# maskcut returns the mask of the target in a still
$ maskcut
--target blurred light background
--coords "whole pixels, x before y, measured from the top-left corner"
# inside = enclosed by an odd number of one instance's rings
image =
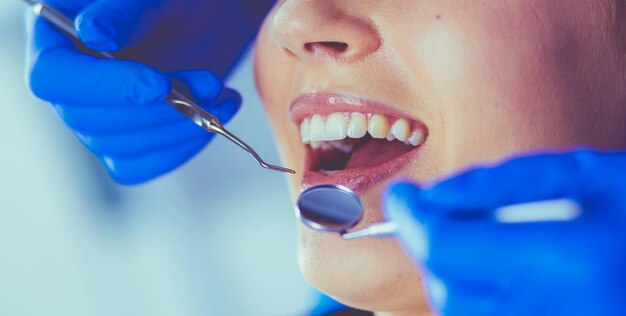
[[[220,138],[184,167],[151,183],[135,187],[122,187],[112,182],[98,162],[57,119],[49,105],[34,98],[25,88],[23,72],[24,54],[23,8],[18,1],[1,1],[0,9],[0,112],[0,315],[301,315],[313,301],[312,291],[298,271],[295,250],[295,220],[283,175],[260,169],[248,155]],[[251,60],[247,57],[229,83],[244,95],[244,108],[229,126],[256,147],[269,162],[279,161],[266,120],[253,86]]]

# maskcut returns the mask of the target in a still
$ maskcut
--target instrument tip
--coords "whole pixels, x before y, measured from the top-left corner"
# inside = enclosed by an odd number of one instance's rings
[[[287,168],[269,164],[264,162],[259,164],[266,169],[277,171],[278,171],[291,174],[295,174],[296,173],[294,170]]]
[[[291,174],[295,174],[296,172],[294,170],[287,168],[275,166],[273,166],[270,168],[269,169],[282,172]]]

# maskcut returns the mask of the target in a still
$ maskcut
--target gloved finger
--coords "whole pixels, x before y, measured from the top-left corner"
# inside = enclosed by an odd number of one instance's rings
[[[54,107],[59,117],[69,127],[80,134],[95,136],[100,136],[110,134],[117,134],[140,131],[144,129],[155,129],[162,125],[170,124],[187,120],[189,125],[194,125],[194,123],[169,105],[162,103],[149,106],[136,106],[116,107],[98,106],[55,104]],[[186,79],[185,84],[178,84],[176,88],[180,89],[189,87],[192,97],[198,101],[213,101],[221,93],[220,102],[217,106],[213,103],[197,102],[201,107],[216,116],[223,124],[227,123],[238,110],[242,99],[237,92],[231,89],[221,90],[221,84],[207,72],[201,71],[188,71],[181,77]]]
[[[422,192],[421,188],[408,182],[398,182],[388,187],[384,195],[383,206],[387,218],[398,225],[397,237],[414,260],[420,264],[426,264],[431,269],[433,262],[438,263],[441,257],[461,260],[464,264],[458,270],[464,276],[467,272],[463,267],[467,266],[471,268],[482,267],[481,260],[476,260],[480,265],[472,265],[477,251],[482,259],[486,255],[496,255],[500,252],[494,252],[498,246],[493,243],[491,237],[498,237],[497,229],[493,227],[494,223],[485,221],[459,222],[451,221],[430,213],[438,211],[425,209],[419,202],[419,196]],[[486,253],[484,247],[492,247]]]
[[[170,75],[174,80],[173,86],[180,92],[186,95],[192,95],[195,101],[202,105],[202,104],[206,105],[215,104],[225,88],[222,80],[218,75],[208,71],[202,70],[187,70],[170,73]]]
[[[469,290],[463,289],[463,286],[458,286],[456,283],[450,282],[446,284],[446,296],[439,308],[443,315],[470,315],[493,316],[502,315],[496,313],[501,303],[490,293],[484,293],[483,291]]]
[[[527,314],[516,314],[520,310],[526,313],[533,308],[527,307],[520,309],[513,308],[509,305],[503,304],[504,298],[504,293],[500,293],[501,289],[492,289],[480,288],[452,283],[448,283],[446,287],[446,298],[442,305],[438,308],[442,315],[493,316],[505,315],[516,316],[529,315]],[[538,313],[533,315],[541,315],[543,311],[538,311]]]
[[[79,13],[75,20],[75,26],[78,35],[82,41],[87,47],[97,51],[108,52],[117,51],[129,43],[131,39],[144,32],[151,27],[151,21],[150,13],[154,13],[155,9],[161,4],[162,0],[99,0],[94,3],[86,7],[83,11]]]
[[[601,223],[592,226],[588,222],[513,224],[505,224],[482,221],[475,222],[448,220],[442,217],[428,216],[420,223],[424,229],[429,248],[426,256],[420,261],[431,274],[436,276],[445,287],[447,295],[447,306],[458,307],[465,298],[473,302],[465,305],[467,312],[476,311],[478,315],[500,315],[488,313],[494,307],[501,306],[512,307],[506,301],[519,301],[519,295],[534,296],[537,288],[542,288],[548,294],[550,285],[562,289],[564,284],[574,284],[573,288],[590,286],[598,281],[597,271],[605,271],[606,268],[598,262],[612,262],[614,249],[610,246],[623,227]],[[404,245],[416,242],[403,236],[407,232],[400,229],[399,234]],[[598,249],[598,245],[606,246],[605,255]],[[517,297],[506,297],[511,293],[516,293]],[[410,215],[410,210],[399,210]],[[501,304],[495,305],[494,297]]]
[[[153,104],[164,101],[171,89],[170,79],[164,74],[155,68],[135,62],[120,60],[105,60],[77,52],[70,41],[59,33],[43,19],[39,18],[35,21],[34,30],[34,41],[29,60],[31,59],[29,81],[30,87],[34,94],[40,98],[54,103],[115,105],[142,104]]]
[[[402,244],[416,262],[424,265],[434,274],[447,281],[481,283],[501,286],[508,284],[520,269],[550,269],[559,264],[567,265],[591,239],[600,236],[594,227],[606,227],[606,225],[591,225],[587,222],[566,223],[550,222],[515,224],[504,224],[492,221],[465,219],[453,219],[437,214],[438,209],[430,209],[421,204],[419,196],[424,191],[416,186],[406,182],[400,182],[388,188],[384,197],[384,208],[387,217],[399,226],[397,236]]]
[[[386,217],[392,222],[396,223],[398,227],[397,237],[413,259],[418,263],[422,263],[426,258],[429,251],[429,242],[427,232],[423,222],[425,220],[421,209],[417,199],[421,192],[421,188],[415,184],[405,181],[399,181],[387,187],[383,195],[383,209]]]
[[[93,135],[77,134],[77,136],[84,145],[97,155],[104,155],[117,158],[129,158],[147,154],[187,142],[199,140],[209,141],[215,134],[206,131],[189,120],[182,121],[161,126],[129,132],[101,135]]]
[[[564,276],[568,275],[567,267],[580,257],[580,250],[585,248],[585,231],[580,225],[550,222],[518,224],[504,224],[482,221],[474,222],[435,219],[427,221],[424,225],[428,241],[429,250],[424,261],[425,266],[435,275],[448,282],[452,281],[461,284],[468,284],[486,289],[508,288],[522,272],[528,275],[543,275],[545,271],[553,271],[543,280],[548,283],[549,277],[562,278],[554,271],[561,271]]]
[[[412,216],[412,202],[403,197],[399,199],[387,196],[385,206],[388,216],[400,226],[397,235],[404,247],[417,262],[424,266],[429,276],[426,283],[433,304],[446,315],[497,315],[496,310],[499,305],[492,298],[502,299],[500,292],[512,283],[523,261],[515,262],[509,251],[516,246],[507,236],[491,235],[482,230],[491,229],[486,222],[482,222],[456,227],[451,226],[452,221],[438,221],[428,218],[421,222]],[[394,191],[409,193],[411,188],[406,183],[404,188]],[[435,278],[439,286],[433,287],[430,278]],[[463,311],[455,310],[461,306],[465,307]],[[485,240],[485,236],[491,237]]]
[[[621,196],[626,192],[621,182],[626,172],[617,166],[626,164],[626,155],[598,153],[590,150],[577,150],[573,152],[532,155],[510,160],[494,167],[485,167],[473,169],[452,177],[420,192],[418,199],[422,210],[429,210],[429,214],[440,214],[454,215],[454,213],[481,212],[493,212],[503,206],[531,202],[565,198],[569,198],[582,203],[598,203],[598,197],[614,200],[606,194]]]
[[[139,184],[165,174],[175,169],[193,157],[205,147],[207,140],[196,140],[169,148],[165,148],[160,151],[137,157],[129,158],[114,158],[106,156],[99,157],[102,163],[103,163],[111,177],[118,183],[128,185]]]
[[[219,102],[216,106],[209,109],[212,114],[218,118],[222,124],[227,124],[240,109],[242,100],[240,94],[236,91],[227,87],[224,91],[220,98]]]
[[[89,135],[101,135],[125,133],[146,129],[155,128],[165,125],[183,121],[188,121],[189,125],[194,125],[194,123],[171,106],[165,103],[160,103],[154,105],[141,107],[137,106],[129,105],[125,107],[89,107],[61,104],[54,104],[54,108],[57,115],[69,128],[79,133]]]
[[[157,129],[163,125],[184,122],[190,126],[188,131],[196,131],[190,128],[196,124],[167,104],[161,103],[150,106],[136,107],[131,105],[124,107],[101,107],[74,106],[63,104],[55,104],[54,108],[58,116],[68,127],[82,135],[99,136],[134,132],[138,132],[144,129]],[[220,103],[216,105],[199,103],[200,106],[217,117],[223,125],[228,123],[240,107],[241,98],[235,90],[227,89],[223,93]]]
[[[535,250],[526,243],[519,245],[502,235],[492,236],[490,241],[502,246],[483,249],[474,246],[473,252],[465,251],[465,257],[446,256],[445,266],[441,265],[441,257],[429,259],[428,269],[438,276],[437,280],[443,285],[445,295],[438,302],[438,308],[445,315],[526,315],[545,314],[547,306],[552,302],[554,292],[574,298],[578,289],[587,289],[596,284],[597,272],[600,267],[588,265],[577,259],[594,255],[581,249],[570,249],[570,253],[577,253],[578,257],[563,257],[563,249],[558,248],[542,247],[542,243],[534,243]],[[476,243],[461,241],[463,247],[471,247]],[[440,251],[449,254],[455,251],[442,249]],[[452,240],[446,245],[455,245]],[[458,242],[459,238],[451,238]],[[456,249],[462,247],[458,244]]]
[[[229,88],[224,89],[224,85],[220,77],[212,72],[200,70],[178,71],[170,75],[175,79],[173,85],[179,91],[187,95],[192,95],[194,100],[207,111],[217,117],[222,124],[228,123],[233,116],[237,113],[241,105],[241,95],[236,91]],[[218,104],[213,106],[217,102]]]

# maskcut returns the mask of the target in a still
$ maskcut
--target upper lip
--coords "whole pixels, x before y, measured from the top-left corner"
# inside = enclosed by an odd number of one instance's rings
[[[297,126],[306,118],[315,114],[326,115],[337,112],[350,112],[373,113],[388,116],[402,117],[409,118],[407,114],[399,110],[387,105],[360,97],[352,95],[323,92],[318,92],[314,93],[306,93],[299,96],[290,103],[289,111],[291,119]],[[412,117],[410,120],[422,123]]]

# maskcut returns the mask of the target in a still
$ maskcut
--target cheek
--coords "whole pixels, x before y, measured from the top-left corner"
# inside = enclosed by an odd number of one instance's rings
[[[580,129],[574,124],[584,105],[571,102],[577,91],[568,88],[568,68],[576,64],[579,53],[572,44],[575,40],[563,34],[571,34],[568,23],[555,16],[539,17],[535,11],[549,12],[555,9],[534,0],[518,4],[504,0],[502,5],[495,4],[473,11],[471,7],[458,4],[443,4],[423,11],[419,25],[404,20],[405,34],[414,34],[412,42],[402,38],[394,38],[395,50],[410,68],[414,86],[420,86],[426,102],[435,114],[435,121],[429,125],[432,145],[439,149],[443,170],[451,171],[475,162],[495,160],[523,150],[563,146],[581,141]],[[406,30],[406,25],[415,25],[412,29]]]
[[[561,117],[559,108],[563,103],[561,87],[550,87],[550,82],[559,82],[558,69],[552,68],[552,56],[542,56],[537,54],[538,50],[523,43],[511,43],[508,47],[500,44],[508,41],[495,41],[489,32],[468,33],[448,29],[430,33],[426,40],[431,48],[427,55],[421,60],[433,62],[425,65],[424,70],[430,81],[429,91],[432,95],[432,99],[440,109],[439,113],[442,121],[440,142],[447,152],[447,169],[459,169],[465,161],[488,160],[496,159],[522,149],[527,146],[534,147],[549,138],[554,139],[567,134],[567,126],[560,124]],[[561,127],[565,129],[561,131],[556,128]],[[501,36],[507,34],[495,34]]]

